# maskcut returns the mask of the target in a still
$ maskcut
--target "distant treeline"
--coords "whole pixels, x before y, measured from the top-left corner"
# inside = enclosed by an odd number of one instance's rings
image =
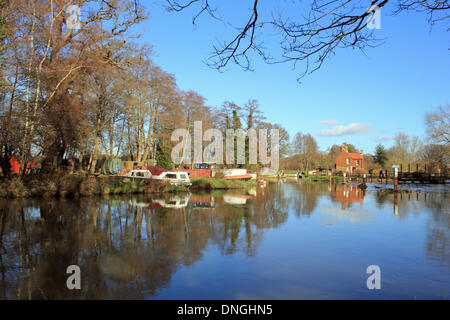
[[[403,170],[406,171],[439,172],[444,173],[450,165],[450,104],[445,107],[440,107],[433,111],[425,114],[425,122],[427,130],[427,137],[422,139],[417,136],[409,136],[403,133],[399,133],[392,139],[393,143],[391,147],[387,148],[380,144],[376,145],[376,151],[372,154],[364,154],[364,170],[390,168],[394,165],[401,165]],[[286,158],[281,161],[281,169],[291,169],[310,170],[319,168],[328,169],[334,169],[336,158],[342,149],[340,145],[334,145],[325,151],[320,151],[316,141],[310,134],[297,133],[293,138],[291,145],[291,156]],[[358,148],[351,144],[345,142],[349,152],[363,152],[363,148]]]

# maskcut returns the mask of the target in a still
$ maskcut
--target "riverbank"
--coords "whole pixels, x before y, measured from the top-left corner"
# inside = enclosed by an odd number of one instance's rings
[[[198,190],[218,190],[239,189],[243,189],[253,187],[255,187],[257,184],[256,180],[250,180],[246,181],[242,180],[229,180],[225,179],[203,178],[191,178],[191,184],[192,182],[191,190],[197,191]]]
[[[63,197],[79,197],[120,194],[172,193],[173,192],[188,192],[189,188],[182,186],[174,186],[165,181],[142,179],[134,179],[111,176],[91,176],[72,174],[48,176],[28,176],[23,180],[16,178],[0,181],[0,198],[40,198]],[[223,179],[201,178],[193,178],[190,190],[214,190],[243,189],[256,186],[256,181],[227,180]]]
[[[189,191],[186,187],[171,186],[168,182],[155,180],[134,179],[106,176],[98,176],[100,177],[72,174],[49,176],[27,176],[23,181],[18,178],[0,181],[0,198],[39,198],[62,197],[79,197],[118,194],[160,193],[164,193],[182,191]]]
[[[329,175],[305,175],[303,176],[302,176],[301,180],[307,182],[329,182],[330,178]],[[294,174],[286,174],[283,176],[275,176],[277,175],[269,176],[268,176],[263,177],[270,180],[285,179],[297,179],[297,176]],[[333,182],[343,182],[344,178],[341,176],[333,176],[332,179]]]

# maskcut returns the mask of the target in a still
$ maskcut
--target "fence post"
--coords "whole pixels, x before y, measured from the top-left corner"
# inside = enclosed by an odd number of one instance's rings
[[[398,167],[394,168],[394,189],[397,190],[398,184],[398,168],[396,168]]]
[[[400,166],[398,165],[394,165],[392,166],[394,169],[394,190],[397,190],[398,184],[398,172],[399,166],[401,169],[401,164]]]

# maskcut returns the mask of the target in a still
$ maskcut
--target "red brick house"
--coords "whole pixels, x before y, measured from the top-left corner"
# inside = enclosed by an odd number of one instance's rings
[[[364,157],[361,149],[361,153],[352,153],[348,152],[348,147],[343,143],[341,152],[336,158],[336,170],[351,173],[356,171],[360,171],[364,169]]]

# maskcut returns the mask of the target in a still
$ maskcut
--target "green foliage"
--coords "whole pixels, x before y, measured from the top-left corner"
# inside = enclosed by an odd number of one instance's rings
[[[231,189],[242,189],[254,186],[256,185],[256,181],[254,180],[247,181],[239,180],[216,179],[212,178],[192,178],[191,180],[192,184],[191,189],[196,190],[210,190],[219,189],[217,190],[224,189],[222,190]]]
[[[157,161],[154,159],[149,159],[144,161],[145,165],[150,166],[155,166],[157,165]]]
[[[240,119],[238,115],[238,114],[237,110],[233,110],[232,113],[233,129],[236,130],[241,129],[242,127]]]
[[[165,169],[170,170],[174,168],[174,165],[172,161],[169,153],[165,148],[161,148],[159,144],[158,143],[157,150],[156,158],[157,162],[157,166],[158,166]]]
[[[256,172],[260,170],[260,168],[259,164],[250,164],[247,166],[247,170],[251,172]]]
[[[112,175],[117,174],[118,171],[122,168],[123,168],[123,161],[120,159],[106,159],[103,164],[101,168],[101,174],[106,175]]]
[[[387,152],[383,145],[379,144],[376,147],[374,158],[374,161],[382,167],[384,167],[386,162],[388,158],[387,156]]]
[[[356,147],[352,144],[345,142],[342,144],[345,145],[347,147],[347,151],[350,153],[354,153],[358,152]],[[341,149],[339,146],[339,154],[341,150]]]

